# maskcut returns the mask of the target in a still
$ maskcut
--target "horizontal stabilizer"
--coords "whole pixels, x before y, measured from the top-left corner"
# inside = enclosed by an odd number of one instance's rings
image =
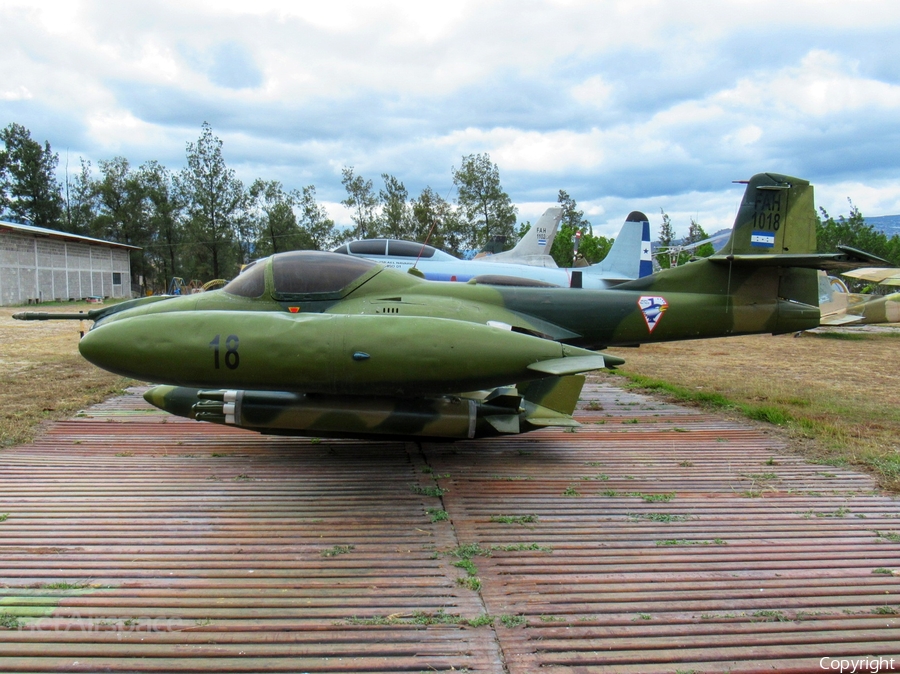
[[[797,254],[784,253],[776,254],[745,254],[729,255],[717,254],[706,258],[714,263],[725,264],[729,263],[744,266],[769,267],[792,267],[818,269],[829,271],[849,270],[871,265],[885,263],[882,259],[870,254],[847,247],[840,246],[841,253],[819,253]]]
[[[587,371],[605,368],[607,364],[606,358],[609,358],[611,362],[615,357],[604,357],[603,355],[597,354],[598,355],[586,356],[567,357],[542,361],[528,365],[528,369],[535,371],[558,376],[575,374]]]
[[[862,316],[857,316],[844,313],[836,313],[832,314],[823,315],[820,320],[820,325],[827,325],[832,326],[856,323],[858,323],[862,320]]]

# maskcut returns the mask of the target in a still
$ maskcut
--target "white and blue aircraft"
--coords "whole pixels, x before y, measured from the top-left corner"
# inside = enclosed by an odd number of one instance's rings
[[[401,271],[408,271],[413,267],[428,280],[459,282],[467,282],[473,279],[479,283],[499,285],[548,285],[564,287],[604,288],[652,274],[652,266],[649,222],[646,215],[637,211],[630,213],[606,258],[597,264],[581,267],[559,268],[547,253],[562,215],[562,209],[551,206],[512,250],[471,260],[462,260],[429,245],[404,240],[384,239],[369,239],[353,241],[336,248],[334,252],[364,257]]]

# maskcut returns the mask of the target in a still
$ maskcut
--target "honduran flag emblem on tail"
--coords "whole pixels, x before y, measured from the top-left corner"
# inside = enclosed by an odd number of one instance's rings
[[[774,248],[775,242],[775,236],[774,232],[753,231],[751,237],[751,245],[761,247]]]
[[[547,240],[544,238],[540,238],[542,239],[538,239],[538,245],[541,246],[546,246]]]

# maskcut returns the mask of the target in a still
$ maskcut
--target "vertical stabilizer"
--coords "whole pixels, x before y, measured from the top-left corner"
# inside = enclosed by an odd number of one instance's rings
[[[601,262],[581,270],[589,274],[601,274],[603,278],[625,281],[650,275],[652,271],[652,264],[649,220],[643,212],[633,211],[627,217],[607,256]]]
[[[808,181],[775,173],[760,173],[749,179],[734,225],[731,238],[718,253],[728,255],[767,254],[795,254],[814,253],[816,249],[816,215],[814,205],[813,187]]]
[[[562,207],[550,207],[511,250],[479,258],[482,261],[490,262],[527,264],[536,266],[553,267],[557,266],[550,256],[550,252],[563,212]]]

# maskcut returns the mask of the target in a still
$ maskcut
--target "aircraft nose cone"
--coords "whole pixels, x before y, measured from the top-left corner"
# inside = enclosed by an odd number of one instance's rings
[[[105,370],[126,376],[133,376],[128,367],[129,359],[127,354],[123,353],[123,346],[126,342],[122,337],[117,325],[113,324],[96,326],[84,335],[78,344],[79,351],[84,358],[93,364]]]

